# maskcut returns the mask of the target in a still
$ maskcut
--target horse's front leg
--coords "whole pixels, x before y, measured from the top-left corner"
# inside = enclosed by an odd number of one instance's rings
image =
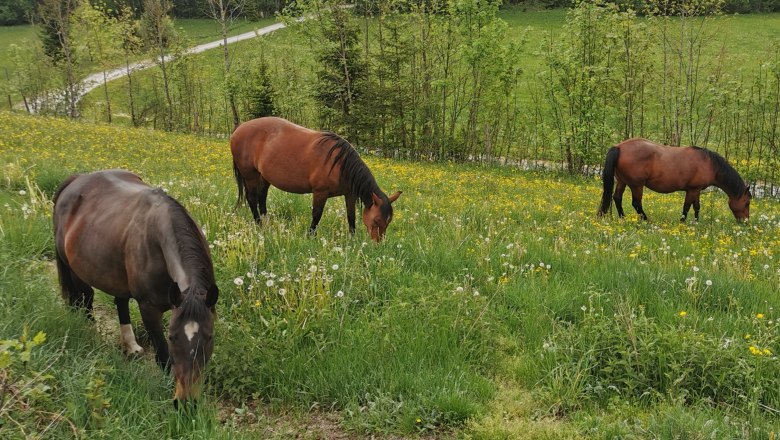
[[[697,222],[699,219],[699,199],[700,191],[696,190],[690,190],[686,192],[686,194],[682,214],[680,221],[685,222],[687,218],[687,215],[692,204],[694,207],[695,218]]]
[[[142,354],[144,350],[137,342],[131,325],[129,307],[129,298],[123,298],[115,297],[114,302],[116,306],[120,325],[120,337],[123,351],[128,355],[138,356]]]
[[[321,218],[328,198],[328,194],[323,192],[313,192],[312,215],[312,219],[310,227],[308,232],[310,236],[316,234],[316,229]]]
[[[353,195],[345,195],[346,211],[349,228],[349,232],[354,235],[356,228],[355,212],[356,206],[356,202],[357,198]]]
[[[169,371],[170,367],[168,345],[161,325],[162,317],[162,312],[152,305],[146,304],[140,306],[142,320],[156,350],[156,361],[164,370]]]

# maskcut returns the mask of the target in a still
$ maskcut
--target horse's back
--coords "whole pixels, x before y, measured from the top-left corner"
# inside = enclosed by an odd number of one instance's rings
[[[618,177],[629,185],[643,185],[657,192],[664,193],[672,192],[693,187],[705,187],[711,179],[707,168],[702,168],[700,160],[700,154],[694,147],[672,147],[660,144],[641,138],[632,138],[617,145],[620,151],[616,173]]]
[[[274,117],[266,117],[248,121],[240,125],[231,136],[231,151],[235,165],[244,177],[254,177],[256,172],[272,185],[285,191],[297,193],[305,193],[312,192],[313,177],[324,164],[328,150],[318,144],[322,136],[320,132],[303,127],[283,119]]]
[[[108,170],[77,176],[59,194],[54,210],[55,244],[57,252],[78,276],[87,283],[116,296],[129,296],[128,259],[142,259],[137,255],[128,255],[128,249],[134,249],[136,254],[141,246],[151,262],[156,244],[159,239],[159,227],[151,220],[157,217],[166,200],[162,191],[146,185],[138,176],[123,170]]]

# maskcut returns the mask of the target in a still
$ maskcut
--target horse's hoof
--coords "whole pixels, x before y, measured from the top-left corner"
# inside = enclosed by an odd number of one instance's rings
[[[144,351],[144,350],[141,346],[135,345],[136,346],[124,347],[124,351],[127,356],[132,357],[139,357],[143,355]]]

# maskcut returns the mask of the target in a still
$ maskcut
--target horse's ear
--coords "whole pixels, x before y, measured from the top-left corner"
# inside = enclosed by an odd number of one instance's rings
[[[213,307],[216,303],[218,299],[219,293],[218,287],[215,283],[208,291],[206,297],[206,305],[209,307]]]
[[[382,202],[382,201],[376,194],[372,192],[371,196],[372,198],[373,204],[377,206],[381,206]]]
[[[169,288],[169,300],[171,304],[175,307],[179,307],[182,301],[182,293],[177,283],[173,281]]]
[[[402,191],[398,191],[388,198],[391,203],[395,202],[402,193]]]

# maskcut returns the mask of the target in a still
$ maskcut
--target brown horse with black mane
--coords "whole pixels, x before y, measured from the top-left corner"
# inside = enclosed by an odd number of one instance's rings
[[[231,149],[235,176],[238,187],[238,203],[245,198],[257,223],[267,213],[266,204],[268,190],[271,185],[288,192],[301,194],[313,193],[312,219],[309,232],[314,233],[321,218],[327,199],[344,195],[350,234],[355,232],[355,206],[358,198],[363,204],[363,221],[373,241],[381,241],[393,215],[392,203],[400,196],[400,190],[389,197],[380,189],[370,170],[352,146],[344,139],[333,133],[310,130],[277,117],[265,117],[248,121],[239,126],[231,136]]]
[[[696,220],[699,220],[700,198],[701,191],[712,185],[721,189],[729,196],[729,206],[737,221],[746,221],[749,217],[749,205],[752,197],[749,188],[734,168],[720,155],[712,151],[698,147],[679,148],[660,145],[645,139],[635,138],[624,141],[608,150],[602,174],[603,182],[603,192],[599,215],[605,215],[614,199],[619,217],[623,217],[622,198],[626,185],[632,190],[632,206],[643,219],[647,221],[647,216],[643,210],[641,201],[644,186],[659,193],[669,193],[677,191],[687,191],[680,221],[684,222],[691,206],[693,206]],[[615,177],[618,181],[613,195],[610,199]]]
[[[175,403],[197,397],[200,376],[212,354],[214,317],[218,291],[207,243],[200,229],[184,208],[161,190],[147,185],[137,176],[125,170],[109,170],[72,176],[62,183],[54,198],[55,253],[63,297],[74,307],[84,308],[91,318],[94,287],[112,295],[118,312],[123,349],[130,354],[140,354],[143,350],[137,343],[130,324],[129,301],[132,297],[138,303],[142,319],[156,350],[156,361],[167,370],[171,361],[176,380]],[[173,308],[166,342],[161,325],[162,313]]]

